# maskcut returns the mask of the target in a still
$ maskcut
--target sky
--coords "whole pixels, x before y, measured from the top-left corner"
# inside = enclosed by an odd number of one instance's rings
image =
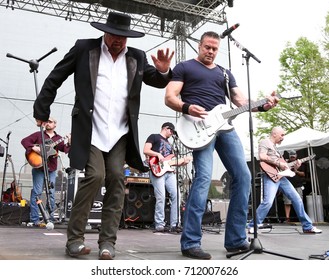
[[[87,23],[74,21],[70,22],[63,19],[25,11],[8,9],[0,6],[0,78],[0,103],[1,107],[0,130],[0,139],[6,141],[7,134],[11,131],[8,149],[14,162],[16,173],[23,172],[25,163],[24,150],[20,143],[22,138],[38,129],[35,124],[32,114],[33,101],[42,85],[43,81],[55,65],[67,52],[73,45],[78,38],[97,38],[103,34],[99,31],[93,28]],[[228,27],[239,22],[240,26],[231,34],[238,44],[246,48],[262,61],[259,63],[252,59],[249,60],[250,96],[255,99],[260,91],[269,93],[276,89],[279,79],[279,56],[288,41],[294,43],[299,37],[304,36],[315,42],[319,42],[322,38],[321,31],[325,25],[325,18],[329,10],[329,1],[325,0],[308,1],[304,0],[274,1],[252,0],[235,0],[233,7],[226,9]],[[163,104],[164,90],[143,87],[140,120],[140,143],[142,147],[149,134],[159,132],[162,123],[169,121],[175,122],[175,113]],[[228,53],[228,42],[225,38],[221,44],[221,48],[217,57],[216,62],[228,68],[228,56],[231,60],[231,69],[239,86],[248,95],[247,69],[243,57],[244,52],[230,41],[230,53]],[[59,104],[52,105],[52,114],[58,121],[58,133],[65,136],[70,130],[70,115],[72,107],[74,92],[71,77],[63,85],[59,91],[56,100]],[[175,42],[147,35],[144,39],[128,39],[128,45],[140,48],[146,51],[158,45],[162,48],[174,49]],[[250,138],[248,138],[248,115],[243,114],[235,119],[234,124],[246,149],[248,149]],[[27,63],[14,59],[5,56],[9,53],[28,61],[32,59],[39,59],[55,47],[59,50],[40,61],[37,75],[32,74]],[[191,36],[198,39],[204,31],[212,30],[220,33],[225,30],[226,26],[207,23]],[[219,163],[215,165],[214,179],[218,179],[224,171]],[[197,56],[194,51],[187,45],[186,54],[188,59]],[[65,154],[62,158],[64,168],[68,166],[68,160]],[[0,160],[0,171],[4,168],[4,156]],[[156,49],[146,52],[151,63],[150,54],[155,54]],[[6,146],[3,141],[0,141],[1,146]],[[193,47],[197,49],[196,42]]]

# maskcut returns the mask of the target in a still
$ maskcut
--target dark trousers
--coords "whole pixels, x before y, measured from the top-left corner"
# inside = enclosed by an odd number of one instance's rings
[[[124,203],[125,188],[124,181],[124,174],[123,167],[125,160],[127,137],[123,136],[111,150],[110,152],[103,152],[91,145],[90,155],[85,170],[85,176],[80,182],[75,197],[68,225],[67,234],[67,245],[77,242],[84,242],[84,235],[90,211],[96,196],[105,179],[105,184],[106,192],[103,198],[103,203],[101,219],[101,228],[98,241],[99,246],[105,243],[109,243],[114,246],[117,238],[117,233],[119,226]]]

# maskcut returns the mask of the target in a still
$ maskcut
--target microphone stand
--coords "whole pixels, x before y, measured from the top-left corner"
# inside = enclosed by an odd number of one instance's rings
[[[174,133],[177,133],[174,131],[172,136],[173,138],[173,145],[174,155],[176,159],[176,167],[175,165],[176,173],[176,180],[177,198],[177,206],[176,204],[177,210],[177,215],[176,230],[180,224],[180,190],[179,186],[178,163],[179,162],[178,158],[179,154],[178,143],[178,136]]]
[[[2,188],[1,197],[1,202],[3,202],[3,197],[4,193],[6,172],[8,163],[8,157],[9,137],[11,133],[10,131],[7,135],[7,141],[4,141],[4,140],[0,138],[1,141],[6,145],[5,152],[5,160],[3,174]]]
[[[245,59],[247,68],[248,97],[249,101],[248,100],[249,110],[249,125],[250,149],[251,171],[251,176],[252,180],[251,184],[252,188],[252,199],[251,201],[252,205],[252,209],[254,228],[254,236],[251,240],[250,248],[247,250],[231,253],[227,253],[225,257],[230,258],[236,255],[245,254],[239,259],[241,260],[246,258],[250,255],[254,253],[260,254],[262,253],[266,253],[287,258],[297,260],[301,259],[290,256],[285,255],[267,250],[264,249],[260,241],[257,236],[257,232],[258,226],[257,228],[256,209],[256,198],[255,175],[254,147],[253,140],[253,127],[252,114],[251,99],[250,84],[249,65],[249,61],[251,57],[259,63],[262,62],[258,58],[247,49],[238,42],[229,34],[228,36],[229,40],[234,41],[234,44],[240,49],[245,52],[242,56]]]
[[[45,145],[45,140],[43,126],[40,126],[41,138],[42,138],[41,153],[43,167],[46,197],[47,208],[44,207],[41,200],[37,197],[36,201],[38,205],[40,211],[44,219],[47,224],[47,229],[53,229],[53,225],[50,221],[50,217],[48,211],[51,211],[51,208],[49,196],[49,189],[54,187],[50,182],[49,176],[49,172],[47,162],[47,153]],[[39,59],[26,60],[15,56],[7,52],[7,57],[16,59],[23,62],[28,63],[30,67],[30,72],[33,73],[35,86],[36,97],[38,97],[39,92],[38,87],[37,81],[37,77],[39,62],[57,50],[57,48],[53,48],[53,49]]]

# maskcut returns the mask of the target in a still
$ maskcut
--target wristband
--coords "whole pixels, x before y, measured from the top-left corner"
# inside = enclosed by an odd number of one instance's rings
[[[263,104],[262,106],[258,106],[258,111],[261,112],[266,112],[266,111],[263,106],[264,106]]]
[[[189,108],[191,105],[192,104],[184,103],[182,106],[182,113],[185,114],[189,114]]]

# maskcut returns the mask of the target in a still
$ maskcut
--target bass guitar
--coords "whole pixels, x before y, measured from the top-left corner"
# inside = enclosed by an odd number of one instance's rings
[[[273,180],[271,181],[277,182],[283,177],[293,177],[295,176],[295,172],[294,172],[290,169],[296,164],[297,160],[287,163],[289,168],[285,170],[281,170],[277,167],[269,164],[265,162],[261,161],[260,164],[261,169]],[[302,163],[311,160],[315,158],[317,156],[314,154],[307,157],[300,159],[299,159]],[[283,158],[279,158],[279,162],[283,164],[286,164],[286,162]]]
[[[184,114],[178,119],[177,124],[177,133],[180,140],[185,146],[191,149],[196,150],[201,149],[208,145],[212,140],[215,136],[218,131],[225,131],[234,129],[230,123],[236,116],[249,110],[249,104],[230,110],[228,106],[224,104],[220,104],[213,108],[208,114],[205,118],[200,118]],[[298,98],[302,97],[300,93],[294,93],[290,94],[285,94],[284,97],[277,93],[277,98],[291,99]],[[266,98],[261,100],[251,103],[251,108],[253,109],[263,105],[267,103],[268,99]]]
[[[42,155],[32,150],[30,152],[25,154],[27,160],[30,165],[34,168],[39,168],[43,166]],[[53,148],[57,145],[65,140],[69,136],[65,136],[55,142],[50,139],[46,139],[45,142],[46,159],[47,159],[51,156],[57,155],[57,151]],[[36,145],[39,146],[41,145]]]
[[[151,156],[149,160],[149,166],[153,175],[157,177],[161,177],[163,175],[167,172],[173,172],[176,170],[171,166],[177,165],[181,165],[187,158],[189,163],[192,159],[192,157],[178,158],[180,159],[174,158],[175,154],[171,154],[164,158],[164,160],[160,162],[157,156]]]

